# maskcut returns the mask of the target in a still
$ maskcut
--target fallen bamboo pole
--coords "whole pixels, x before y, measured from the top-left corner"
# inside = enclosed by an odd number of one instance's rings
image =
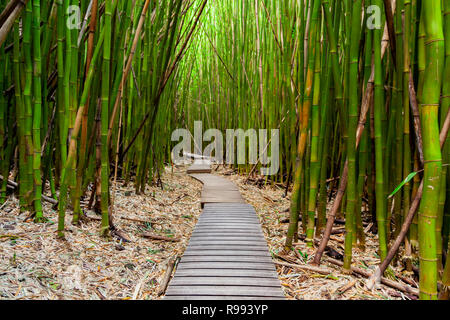
[[[47,202],[52,203],[50,204],[57,205],[58,203],[58,201],[50,197],[48,197],[44,195],[42,195],[42,199]],[[11,180],[8,180],[8,185],[15,189],[19,187],[19,185],[18,183]],[[0,176],[0,180],[3,180],[4,178],[1,174]]]
[[[381,279],[381,283],[385,285],[403,292],[414,295],[418,297],[419,295],[419,290],[411,287],[408,285],[404,285],[389,279],[382,277]],[[360,275],[366,278],[368,278],[372,276],[372,274],[359,268],[355,267],[351,267],[352,273]],[[333,264],[341,267],[343,266],[343,262],[331,258],[327,258],[327,261]]]

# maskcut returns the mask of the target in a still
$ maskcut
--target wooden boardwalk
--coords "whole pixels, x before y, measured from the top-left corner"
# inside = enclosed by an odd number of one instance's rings
[[[203,183],[203,189],[201,195],[201,203],[202,209],[205,204],[212,203],[245,203],[244,199],[243,199],[239,190],[235,184],[228,180],[215,175],[209,174],[192,174],[191,176],[195,179]]]
[[[188,168],[187,172],[188,174],[205,173],[211,173],[211,162],[207,160],[195,160],[193,165]]]
[[[243,200],[236,186],[228,180],[209,174],[196,174],[192,176],[204,183],[204,189],[202,193],[202,200],[203,212],[195,228],[188,247],[184,254],[167,291],[165,299],[176,300],[257,300],[262,299],[267,300],[284,299],[279,280],[258,220],[254,208]]]

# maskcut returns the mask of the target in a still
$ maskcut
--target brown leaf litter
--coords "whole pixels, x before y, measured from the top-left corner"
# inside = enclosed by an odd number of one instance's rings
[[[49,223],[37,224],[30,222],[23,222],[29,213],[20,212],[17,200],[9,198],[8,202],[0,211],[0,299],[132,299],[159,299],[158,292],[168,263],[172,257],[182,256],[201,211],[199,201],[201,184],[186,175],[184,168],[167,168],[162,178],[164,190],[157,186],[147,187],[145,195],[136,195],[133,186],[123,187],[118,182],[116,191],[114,219],[115,225],[129,242],[121,242],[115,238],[105,239],[100,236],[100,221],[90,219],[79,226],[71,225],[72,215],[66,214],[66,240],[58,240],[56,236],[57,222],[57,213],[48,204],[44,204],[44,216],[49,219]],[[142,237],[143,232],[158,235],[162,238],[180,238],[179,242],[154,240]],[[88,211],[86,215],[99,219],[94,212]]]
[[[0,208],[0,299],[94,299],[98,300],[161,299],[158,294],[163,284],[167,268],[173,259],[182,256],[201,211],[199,202],[202,185],[185,174],[186,167],[167,168],[162,176],[164,190],[156,186],[147,187],[144,195],[136,195],[133,186],[123,187],[119,181],[116,188],[114,222],[124,237],[132,242],[122,242],[114,238],[106,239],[100,237],[98,216],[93,212],[87,212],[88,217],[95,217],[77,227],[71,225],[71,214],[66,215],[66,240],[56,239],[57,213],[48,204],[44,204],[44,214],[49,220],[47,224],[23,223],[29,213],[19,212],[18,201],[12,198]],[[237,184],[245,200],[254,206],[261,222],[266,239],[275,261],[281,262],[276,268],[287,299],[305,299],[309,300],[324,299],[408,299],[413,298],[391,288],[382,286],[373,291],[368,291],[364,288],[365,278],[342,273],[340,268],[327,262],[324,255],[322,267],[333,271],[328,275],[307,269],[294,269],[288,264],[305,265],[311,261],[315,252],[300,241],[294,245],[297,250],[290,253],[287,262],[275,258],[282,251],[288,224],[281,222],[288,217],[289,197],[284,197],[284,189],[278,186],[266,185],[259,180],[255,183],[245,183],[247,178],[236,174],[227,169],[220,168],[215,174],[222,174]],[[366,252],[354,251],[354,265],[373,272],[379,262],[376,237],[367,232]],[[329,245],[343,254],[343,235],[332,236]],[[401,275],[401,266],[396,266],[395,273]],[[155,240],[155,238],[178,241]]]
[[[382,285],[372,291],[368,291],[365,287],[366,278],[353,275],[344,274],[341,268],[333,264],[327,262],[327,258],[324,253],[321,267],[333,270],[332,274],[326,275],[311,271],[295,269],[289,267],[277,265],[277,271],[285,294],[288,299],[321,300],[402,300],[416,299],[415,297]],[[262,178],[246,182],[247,176],[233,173],[228,169],[220,167],[216,173],[223,175],[237,184],[245,200],[254,206],[263,228],[263,232],[270,248],[274,261],[286,262],[275,257],[284,250],[283,249],[289,223],[284,223],[289,216],[290,198],[290,191],[285,198],[285,188],[278,185],[261,184]],[[373,273],[380,262],[377,252],[378,248],[378,237],[366,231],[366,249],[363,253],[357,248],[353,250],[353,266],[364,269],[368,272]],[[288,256],[290,262],[301,265],[307,265],[313,260],[315,248],[308,248],[305,242],[299,240],[295,245],[297,252],[293,251]],[[403,268],[400,262],[392,270],[391,279],[406,285],[397,275],[401,276],[417,286],[411,276],[402,273]],[[344,235],[338,235],[331,238],[329,245],[342,254],[344,253]]]

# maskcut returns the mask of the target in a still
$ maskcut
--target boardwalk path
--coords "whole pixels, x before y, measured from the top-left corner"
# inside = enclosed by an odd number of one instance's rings
[[[189,245],[180,262],[174,277],[167,291],[166,299],[175,300],[230,300],[284,299],[279,280],[257,217],[253,207],[245,203],[238,189],[232,182],[209,173],[211,170],[208,164],[195,163],[188,171],[194,178],[204,183],[201,200],[203,212],[191,238]]]

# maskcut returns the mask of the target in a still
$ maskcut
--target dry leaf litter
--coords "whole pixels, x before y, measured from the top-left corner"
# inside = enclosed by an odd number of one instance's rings
[[[98,216],[92,211],[86,212],[88,219],[79,226],[71,226],[71,215],[67,213],[65,240],[56,239],[57,213],[47,202],[44,208],[48,223],[36,224],[31,221],[23,222],[29,214],[20,212],[17,201],[12,196],[0,210],[0,299],[94,299],[98,300],[161,299],[158,293],[170,260],[174,257],[181,257],[188,244],[190,236],[201,212],[199,202],[202,185],[185,174],[186,166],[168,167],[162,175],[163,190],[157,186],[147,186],[145,194],[137,195],[132,185],[125,187],[119,181],[115,193],[114,223],[123,236],[132,242],[124,242],[115,238],[105,239],[100,237]],[[365,278],[342,273],[341,268],[327,262],[325,257],[322,265],[334,271],[331,275],[324,275],[277,265],[277,271],[285,294],[288,299],[320,300],[325,299],[368,299],[373,300],[410,299],[414,297],[382,285],[370,292],[364,288]],[[289,198],[282,187],[249,182],[246,177],[221,167],[216,167],[215,173],[223,175],[237,184],[245,200],[254,206],[262,225],[264,234],[275,261],[281,261],[275,256],[282,251],[288,224],[284,222],[288,216]],[[376,237],[368,232],[365,252],[354,250],[354,265],[373,273],[379,262]],[[314,251],[307,247],[305,242],[299,241],[294,245],[300,254],[291,253],[288,260],[296,264],[306,264],[312,261]],[[343,254],[343,235],[330,239],[330,245]],[[143,232],[181,240],[177,242],[150,239],[142,237]],[[401,274],[401,265],[394,269],[396,274]]]
[[[77,226],[71,226],[72,214],[66,214],[66,224],[65,241],[56,238],[57,222],[57,213],[49,204],[45,203],[44,214],[50,220],[46,224],[36,224],[31,221],[23,222],[30,213],[21,213],[17,201],[10,197],[7,204],[0,211],[0,299],[116,299],[160,299],[158,292],[170,258],[174,256],[182,256],[194,227],[201,212],[199,202],[201,184],[185,174],[185,168],[167,168],[162,177],[164,191],[158,186],[147,187],[145,194],[137,195],[132,184],[127,187],[122,187],[123,183],[116,183],[114,222],[122,235],[131,242],[120,241],[115,238],[105,239],[100,236],[100,223],[96,214],[91,211],[86,212],[88,217],[95,217]],[[179,242],[160,241],[145,238],[140,235],[145,232],[168,237],[180,238]]]
[[[276,268],[285,294],[288,299],[323,300],[402,300],[417,299],[415,297],[383,285],[379,286],[371,292],[365,288],[366,277],[343,274],[342,268],[328,262],[325,253],[322,259],[322,266],[332,270],[332,274],[324,275],[309,271],[300,270],[278,265]],[[238,186],[245,200],[254,206],[262,225],[263,231],[274,260],[286,263],[305,265],[310,263],[314,258],[314,249],[308,248],[305,242],[300,240],[294,244],[299,254],[292,252],[288,255],[290,261],[286,262],[276,257],[277,254],[282,253],[287,233],[290,202],[290,191],[285,198],[285,186],[265,184],[263,177],[248,179],[246,175],[238,175],[235,170],[220,167],[215,167],[216,174],[220,174],[231,180]],[[366,249],[364,253],[357,249],[353,250],[353,266],[363,269],[368,272],[373,273],[380,262],[377,252],[378,248],[378,237],[370,232],[366,232]],[[418,287],[413,278],[403,272],[403,265],[399,262],[395,268],[391,268],[391,279],[404,284],[396,275],[400,275]],[[329,245],[343,255],[344,251],[344,234],[332,236]],[[332,201],[328,206],[328,210],[331,209]]]

